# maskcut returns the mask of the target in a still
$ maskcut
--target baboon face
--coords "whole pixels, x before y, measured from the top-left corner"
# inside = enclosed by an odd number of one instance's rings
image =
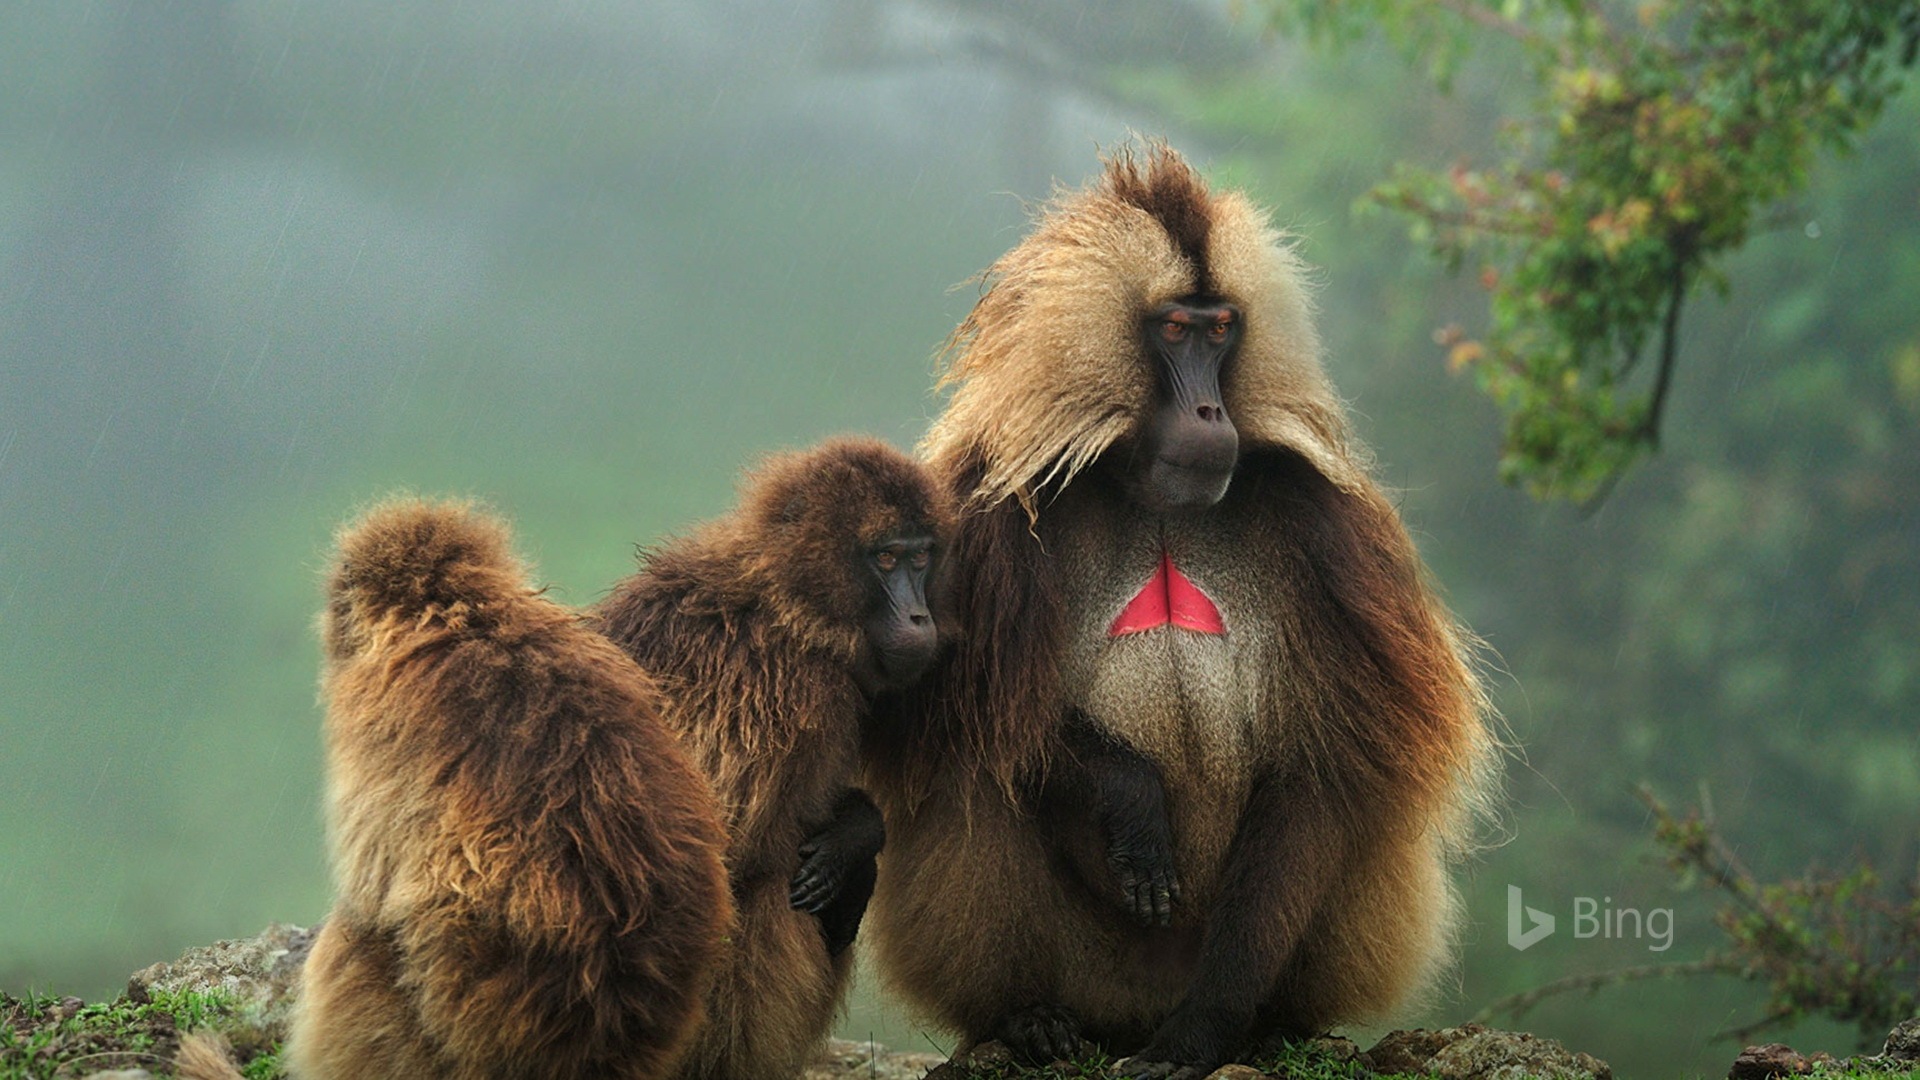
[[[1155,401],[1136,442],[1131,462],[1133,495],[1144,507],[1160,512],[1204,509],[1217,503],[1226,492],[1239,458],[1239,434],[1227,413],[1220,387],[1222,373],[1232,360],[1243,331],[1239,308],[1214,297],[1187,297],[1155,308],[1143,321],[1141,331],[1145,355],[1155,374]]]
[[[902,688],[914,682],[925,672],[936,652],[939,637],[928,600],[928,584],[935,556],[934,538],[920,530],[906,529],[887,535],[861,553],[861,575],[866,594],[866,614],[863,625],[869,662],[857,665],[856,675],[868,694]]]
[[[923,674],[938,651],[943,604],[939,554],[952,526],[952,512],[930,476],[908,456],[876,440],[834,439],[811,451],[774,456],[756,469],[745,486],[741,520],[719,522],[729,538],[723,547],[746,560],[744,583],[805,648],[823,650],[841,664],[867,696],[903,688]]]

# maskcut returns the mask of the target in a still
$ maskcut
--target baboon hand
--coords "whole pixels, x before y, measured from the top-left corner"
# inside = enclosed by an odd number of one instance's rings
[[[810,840],[799,848],[801,864],[790,883],[790,902],[792,907],[817,916],[838,896],[847,879],[847,863],[828,836],[822,835]]]
[[[836,807],[833,820],[807,838],[798,851],[801,863],[790,881],[789,903],[795,908],[817,916],[833,904],[856,876],[862,877],[870,888],[872,863],[884,845],[885,831],[882,816],[869,797],[855,788],[843,796]],[[864,910],[865,896],[857,898]]]
[[[1036,1067],[1042,1067],[1055,1061],[1069,1060],[1083,1053],[1080,1021],[1070,1009],[1057,1005],[1038,1005],[1007,1015],[996,1025],[995,1034],[1017,1060]]]
[[[1140,838],[1115,841],[1108,850],[1109,864],[1119,884],[1121,905],[1145,926],[1166,926],[1170,924],[1173,905],[1181,899],[1181,887],[1175,870],[1171,845],[1163,839]]]
[[[1166,805],[1164,783],[1158,766],[1149,758],[1100,729],[1096,721],[1076,710],[1067,718],[1065,746],[1081,764],[1081,774],[1063,781],[1055,790],[1055,798],[1067,800],[1059,812],[1072,816],[1089,809],[1102,831],[1108,870],[1118,887],[1118,903],[1143,926],[1169,926],[1173,908],[1182,894],[1175,866],[1173,832]]]

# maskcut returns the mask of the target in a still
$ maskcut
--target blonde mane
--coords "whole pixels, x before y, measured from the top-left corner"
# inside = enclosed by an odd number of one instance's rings
[[[1235,304],[1248,315],[1239,352],[1223,379],[1224,402],[1245,446],[1295,450],[1343,490],[1365,483],[1366,453],[1351,441],[1343,407],[1322,369],[1304,263],[1264,213],[1238,193],[1212,193],[1179,155],[1160,142],[1141,151],[1125,148],[1106,159],[1103,175],[1085,190],[1056,195],[1027,238],[986,270],[982,297],[948,341],[940,388],[953,388],[952,398],[921,444],[920,453],[942,474],[970,455],[991,464],[971,496],[974,507],[994,506],[1012,495],[1031,511],[1034,494],[1050,484],[1064,484],[1131,432],[1152,401],[1154,382],[1137,330],[1146,313],[1160,304],[1205,291]]]

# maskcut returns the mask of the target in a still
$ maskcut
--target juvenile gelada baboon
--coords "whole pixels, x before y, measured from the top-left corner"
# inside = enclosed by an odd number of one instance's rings
[[[1238,194],[1212,192],[1178,155],[1159,144],[1113,156],[1090,189],[1058,198],[1026,239],[989,269],[984,294],[951,340],[950,399],[921,450],[960,508],[952,551],[955,648],[884,734],[874,775],[891,836],[869,919],[883,974],[914,1008],[971,1042],[998,1037],[1032,1060],[1068,1056],[1085,1036],[1127,1055],[1126,1076],[1204,1075],[1256,1037],[1309,1033],[1388,1012],[1424,985],[1446,955],[1457,902],[1446,872],[1488,795],[1494,752],[1470,641],[1427,588],[1418,556],[1321,370],[1303,267],[1261,212]]]
[[[395,500],[375,508],[341,531],[322,618],[328,764],[328,825],[337,900],[308,958],[288,1051],[293,1074],[303,1080],[386,1078],[654,1078],[675,1067],[699,1018],[732,910],[721,858],[724,839],[711,790],[661,721],[664,701],[639,667],[567,609],[529,588],[503,524],[467,506]]]
[[[873,801],[858,788],[863,732],[873,699],[914,682],[934,658],[939,642],[933,581],[950,518],[930,481],[910,458],[874,440],[836,440],[809,452],[774,457],[749,478],[736,511],[655,552],[596,609],[600,627],[656,678],[671,700],[668,721],[714,784],[730,834],[727,862],[738,912],[727,961],[711,993],[708,1019],[680,1075],[715,1080],[794,1078],[829,1033],[852,966],[851,944],[868,901],[885,830]]]

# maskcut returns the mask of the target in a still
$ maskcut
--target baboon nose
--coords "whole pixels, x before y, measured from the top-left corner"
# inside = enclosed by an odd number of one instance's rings
[[[1196,407],[1196,412],[1200,420],[1209,423],[1216,423],[1225,420],[1225,412],[1221,406],[1212,404],[1203,404]]]

